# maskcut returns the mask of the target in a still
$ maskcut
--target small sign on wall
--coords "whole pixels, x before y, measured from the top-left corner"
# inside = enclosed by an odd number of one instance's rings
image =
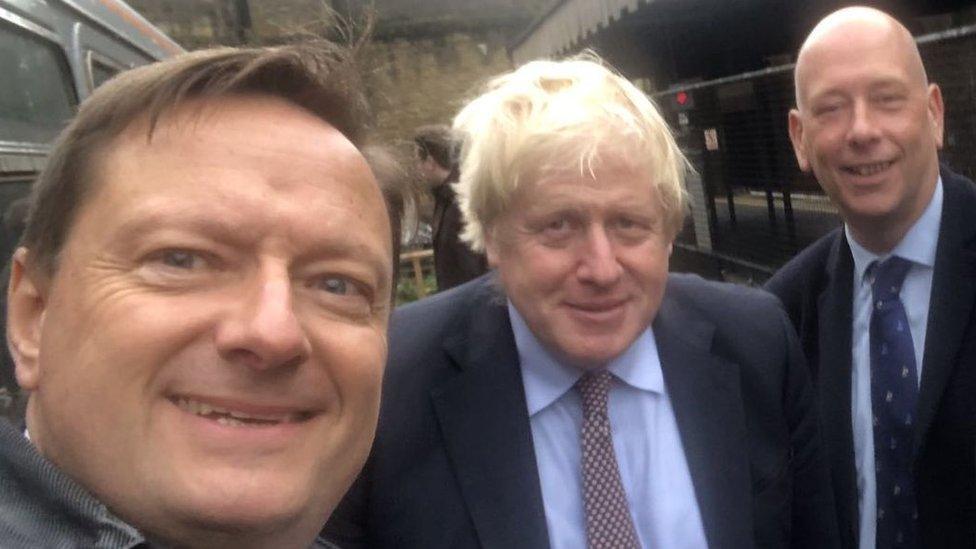
[[[708,128],[704,130],[705,149],[709,151],[715,151],[719,150],[719,146],[717,130],[716,128]]]

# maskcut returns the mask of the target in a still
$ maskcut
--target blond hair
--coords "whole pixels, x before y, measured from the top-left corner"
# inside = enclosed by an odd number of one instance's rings
[[[648,189],[655,191],[661,206],[665,230],[671,238],[681,229],[687,202],[683,181],[689,164],[676,143],[667,124],[651,100],[627,80],[608,67],[593,53],[587,52],[563,61],[533,61],[489,81],[484,93],[467,104],[454,119],[454,126],[463,140],[460,164],[460,179],[455,185],[465,225],[461,238],[477,251],[484,250],[486,233],[505,210],[513,193],[526,178],[538,177],[552,171],[575,167],[583,174],[592,174],[596,165],[610,155],[643,170],[648,176]]]

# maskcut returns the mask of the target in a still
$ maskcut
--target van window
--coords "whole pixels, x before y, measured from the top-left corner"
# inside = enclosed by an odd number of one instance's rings
[[[118,64],[91,50],[88,50],[86,57],[90,88],[93,91],[122,70]]]
[[[51,141],[75,113],[77,98],[66,59],[62,50],[53,43],[0,22],[0,83],[0,141],[47,143]]]
[[[91,75],[94,89],[96,88],[117,74],[119,70],[107,64],[101,63],[97,59],[93,59],[91,66]]]

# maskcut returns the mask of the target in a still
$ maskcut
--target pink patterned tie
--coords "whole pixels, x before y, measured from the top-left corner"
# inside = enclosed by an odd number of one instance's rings
[[[613,375],[605,371],[587,372],[575,385],[582,399],[583,419],[581,434],[582,466],[583,489],[588,547],[592,549],[640,549],[614,453],[611,428],[608,415],[608,394]]]

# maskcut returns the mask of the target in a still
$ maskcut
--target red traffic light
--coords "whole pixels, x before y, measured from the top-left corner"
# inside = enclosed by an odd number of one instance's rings
[[[695,100],[693,92],[685,90],[673,92],[670,99],[670,105],[673,110],[677,112],[685,112],[693,110],[695,107]]]

